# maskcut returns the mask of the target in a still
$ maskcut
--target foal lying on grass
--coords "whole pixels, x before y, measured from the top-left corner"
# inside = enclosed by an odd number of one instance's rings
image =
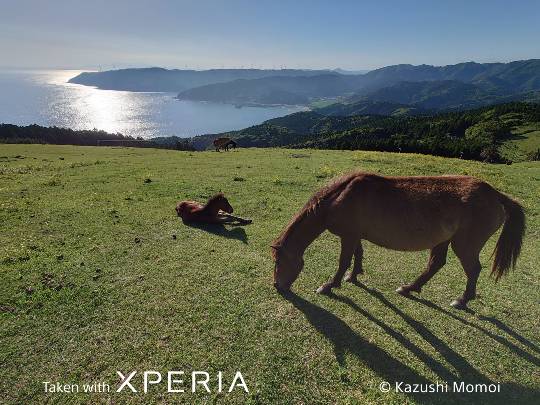
[[[210,198],[206,204],[204,205],[194,201],[182,201],[177,203],[176,210],[178,216],[181,217],[184,223],[207,223],[214,224],[237,223],[243,225],[252,223],[251,219],[245,219],[231,215],[233,211],[233,208],[223,194],[224,193],[219,193]]]
[[[293,219],[272,245],[275,263],[274,286],[281,290],[289,290],[303,268],[303,252],[325,229],[341,238],[341,252],[338,271],[333,278],[318,289],[319,293],[330,294],[333,287],[340,287],[342,279],[354,256],[354,267],[346,281],[356,282],[357,275],[362,273],[362,238],[377,245],[399,251],[417,251],[431,249],[430,257],[425,271],[413,282],[397,289],[398,293],[406,296],[413,292],[420,293],[421,289],[445,264],[449,244],[460,260],[467,278],[466,288],[463,295],[452,302],[452,306],[463,309],[476,295],[476,285],[481,268],[479,253],[489,238],[504,224],[503,229],[495,248],[492,272],[497,280],[515,264],[520,252],[525,229],[525,214],[519,203],[480,180],[465,176],[417,177],[386,177],[360,172],[344,176],[316,193]]]

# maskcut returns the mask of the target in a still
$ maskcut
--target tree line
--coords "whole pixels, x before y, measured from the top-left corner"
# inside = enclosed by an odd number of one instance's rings
[[[48,144],[71,145],[94,146],[112,146],[116,145],[121,146],[160,148],[183,150],[195,150],[190,140],[176,137],[166,138],[168,142],[162,141],[146,140],[140,137],[136,137],[126,136],[119,133],[114,134],[101,130],[94,129],[90,130],[75,130],[67,128],[54,127],[45,127],[38,125],[21,126],[10,124],[0,124],[0,143],[35,143]]]

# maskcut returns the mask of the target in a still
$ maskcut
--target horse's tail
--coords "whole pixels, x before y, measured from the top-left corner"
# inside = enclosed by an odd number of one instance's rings
[[[506,214],[506,218],[504,224],[501,234],[496,244],[494,252],[494,260],[491,274],[495,275],[495,279],[497,280],[515,266],[520,253],[526,226],[525,223],[525,216],[523,207],[516,201],[502,193],[498,193],[499,201],[503,206]]]

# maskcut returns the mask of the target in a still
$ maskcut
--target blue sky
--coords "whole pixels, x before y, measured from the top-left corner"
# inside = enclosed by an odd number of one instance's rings
[[[256,67],[325,68],[368,69],[399,63],[446,65],[466,61],[490,62],[534,58],[540,58],[540,1],[474,1],[414,1],[341,1],[273,0],[232,1],[90,0],[0,0],[0,67],[53,68],[104,68],[138,66],[159,66],[185,68]]]

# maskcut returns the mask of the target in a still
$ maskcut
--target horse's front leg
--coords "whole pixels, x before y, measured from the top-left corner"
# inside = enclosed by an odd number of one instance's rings
[[[341,281],[346,271],[351,263],[353,254],[358,241],[356,239],[348,237],[341,237],[341,250],[338,270],[332,279],[317,289],[317,293],[324,294],[330,294],[333,287],[339,288],[341,285]]]
[[[362,264],[363,256],[363,248],[361,242],[357,246],[354,251],[354,262],[353,269],[349,275],[345,279],[345,281],[353,283],[358,283],[357,277],[359,274],[363,274],[363,268]]]

